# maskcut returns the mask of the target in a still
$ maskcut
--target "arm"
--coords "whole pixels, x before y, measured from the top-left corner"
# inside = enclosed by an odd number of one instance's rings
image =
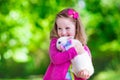
[[[90,68],[89,72],[90,71],[89,73],[87,69],[85,69],[83,70],[78,72],[77,77],[86,78],[86,79],[90,78],[90,77],[94,72],[94,68],[92,64],[90,67]],[[89,49],[87,45],[84,45],[84,49],[88,54],[91,59],[92,59],[90,50]],[[91,63],[92,63],[92,62],[91,61]]]
[[[77,40],[75,40],[74,45],[75,49],[79,55],[80,54],[87,52],[86,51],[83,46],[81,42]]]
[[[50,45],[49,52],[50,58],[53,64],[61,64],[66,62],[74,58],[77,54],[75,50],[75,48],[73,48],[73,47],[66,51],[62,52],[61,53],[58,49],[57,51],[56,44],[57,39],[55,38],[51,40]]]
[[[90,50],[87,45],[84,45],[84,48],[87,52],[90,57],[92,57],[91,54]]]

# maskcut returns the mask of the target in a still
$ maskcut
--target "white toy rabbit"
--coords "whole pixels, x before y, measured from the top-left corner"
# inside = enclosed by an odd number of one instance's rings
[[[89,54],[88,55],[87,50],[85,53],[79,54],[79,52],[77,56],[76,56],[71,60],[72,64],[72,70],[75,75],[77,75],[78,71],[84,70],[85,69],[89,71],[89,75],[91,76],[94,72],[94,70],[91,58]],[[73,48],[76,42],[82,45],[80,42],[80,41],[77,40],[70,37],[60,37],[57,41],[56,46],[58,50],[63,51],[70,49],[72,46]]]

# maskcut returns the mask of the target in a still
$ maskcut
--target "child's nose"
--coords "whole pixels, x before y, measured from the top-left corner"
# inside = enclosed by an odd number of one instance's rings
[[[67,35],[67,31],[65,30],[62,31],[62,36],[66,36]]]

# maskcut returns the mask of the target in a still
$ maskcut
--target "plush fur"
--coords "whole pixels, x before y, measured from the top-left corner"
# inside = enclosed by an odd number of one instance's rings
[[[90,77],[94,72],[94,70],[90,55],[87,53],[87,50],[86,52],[81,54],[79,53],[78,52],[79,56],[78,54],[74,59],[71,60],[72,64],[72,70],[75,75],[79,72],[77,71],[80,71],[84,69],[88,70],[89,72]],[[57,49],[61,51],[64,51],[70,49],[72,47],[74,47],[75,43],[78,42],[79,42],[79,45],[83,45],[80,43],[81,42],[77,40],[70,37],[62,37],[58,39],[56,45]]]

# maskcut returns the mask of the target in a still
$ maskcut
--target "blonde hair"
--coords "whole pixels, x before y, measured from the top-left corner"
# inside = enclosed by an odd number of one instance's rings
[[[87,39],[84,28],[81,22],[80,17],[79,17],[76,19],[72,18],[69,14],[68,16],[68,10],[71,9],[76,12],[75,10],[71,8],[66,8],[68,9],[65,9],[59,12],[56,17],[54,25],[50,33],[50,39],[55,38],[55,37],[58,38],[57,29],[57,27],[56,20],[61,17],[69,18],[76,23],[76,30],[75,39],[78,39],[80,41],[82,41],[80,42],[84,45],[87,44]]]

